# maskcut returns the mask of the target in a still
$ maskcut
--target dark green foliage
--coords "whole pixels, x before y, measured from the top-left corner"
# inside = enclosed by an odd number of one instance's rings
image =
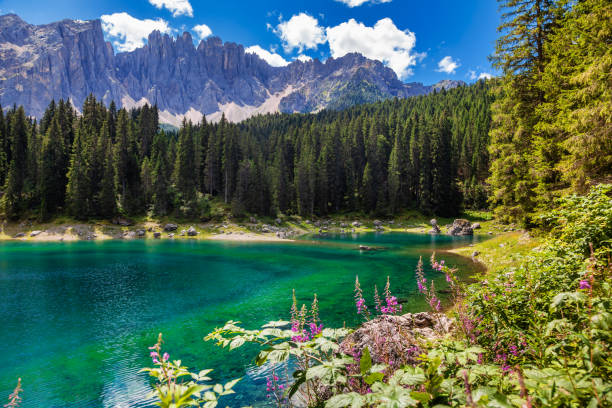
[[[41,219],[45,220],[56,212],[59,207],[63,206],[65,197],[66,173],[66,152],[59,122],[59,117],[55,116],[43,139],[40,165],[41,163],[38,189],[41,199],[41,210],[40,208]]]
[[[535,213],[548,210],[556,198],[568,190],[583,193],[592,184],[609,179],[612,169],[612,47],[612,5],[609,1],[595,0],[574,1],[532,0],[526,1],[504,0],[500,4],[505,12],[500,30],[503,34],[498,41],[496,52],[492,59],[504,75],[497,84],[490,143],[492,203],[500,219],[518,221],[528,226],[533,221]]]
[[[112,217],[119,212],[129,215],[143,214],[150,209],[157,216],[172,215],[205,219],[210,216],[210,198],[217,197],[230,205],[235,215],[257,214],[269,215],[297,213],[308,216],[350,211],[391,215],[407,209],[419,209],[428,213],[451,216],[462,209],[462,193],[472,203],[484,203],[483,199],[476,200],[473,191],[486,196],[487,156],[489,88],[482,80],[475,85],[404,100],[394,100],[359,106],[343,111],[324,111],[316,115],[284,114],[258,116],[238,124],[229,123],[223,115],[219,123],[184,123],[177,132],[164,132],[159,129],[157,108],[146,106],[129,112],[111,105],[108,109],[91,95],[86,100],[79,118],[69,103],[52,101],[38,126],[27,119],[22,109],[9,111],[7,117],[11,125],[5,133],[0,116],[0,135],[3,148],[0,152],[0,166],[7,166],[3,203],[6,216],[17,219],[26,208],[36,209],[41,218],[51,217],[63,209],[77,218]]]

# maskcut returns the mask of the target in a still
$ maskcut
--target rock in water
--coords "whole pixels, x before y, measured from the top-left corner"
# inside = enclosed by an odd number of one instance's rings
[[[448,229],[448,235],[457,235],[459,236],[464,235],[473,235],[473,229],[470,222],[464,219],[455,219],[452,225]]]
[[[384,315],[366,322],[358,329],[346,337],[340,345],[342,352],[352,355],[361,355],[362,350],[367,346],[374,362],[379,363],[385,362],[383,356],[393,361],[395,367],[416,363],[420,348],[424,341],[433,340],[444,336],[452,330],[454,321],[442,314],[435,314],[423,312],[414,314],[409,313],[401,316],[393,315]]]

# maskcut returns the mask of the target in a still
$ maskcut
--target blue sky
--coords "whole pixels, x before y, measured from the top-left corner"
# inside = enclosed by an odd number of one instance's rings
[[[480,77],[495,73],[486,57],[493,52],[499,18],[496,1],[490,0],[258,0],[218,0],[214,1],[194,0],[53,0],[51,8],[48,0],[0,0],[0,13],[15,12],[29,23],[41,24],[68,18],[85,20],[102,18],[107,39],[113,43],[116,51],[131,49],[142,44],[151,30],[155,28],[175,35],[189,30],[198,43],[200,36],[213,35],[244,45],[251,52],[255,52],[274,65],[283,65],[295,59],[339,57],[347,52],[358,51],[371,58],[379,59],[391,68],[406,82],[416,81],[430,84],[442,79],[459,79],[471,82]]]

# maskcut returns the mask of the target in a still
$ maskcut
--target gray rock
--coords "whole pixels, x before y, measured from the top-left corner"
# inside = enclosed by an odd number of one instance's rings
[[[161,238],[161,232],[156,231],[156,232],[153,233],[153,237],[157,239]]]
[[[191,225],[187,231],[187,235],[190,236],[196,236],[197,234],[197,233],[196,229],[192,226]]]
[[[432,230],[429,232],[433,234],[438,234],[441,232],[436,219],[432,219],[431,218],[430,223],[432,226]]]
[[[381,223],[383,222],[379,220],[375,220],[373,223],[373,225],[377,227],[381,227],[383,223]]]
[[[474,251],[471,256],[472,256],[472,258],[476,257],[481,253],[478,251]]]
[[[442,314],[424,313],[406,314],[401,316],[393,315],[384,315],[366,322],[359,328],[349,335],[341,342],[340,347],[343,352],[352,355],[361,355],[362,350],[367,346],[374,362],[383,363],[385,359],[393,361],[393,367],[416,363],[421,351],[419,347],[425,341],[433,341],[448,334],[454,328],[454,321]]]
[[[35,230],[30,233],[30,237],[35,237],[41,234],[43,232],[39,230]]]
[[[280,218],[276,218],[275,221],[276,224],[278,225],[282,224],[282,220]]]
[[[170,238],[174,238],[175,234],[173,233],[169,233],[168,236]]]
[[[126,218],[121,217],[117,217],[112,220],[112,222],[113,224],[123,226],[132,226],[134,222]]]
[[[20,238],[25,237],[25,233],[21,232],[20,232],[16,234],[15,234],[13,238]]]
[[[430,93],[437,89],[445,89],[465,84],[460,81],[441,82],[433,86],[402,82],[392,70],[379,61],[369,59],[358,53],[350,53],[338,58],[329,58],[323,63],[316,59],[309,61],[296,61],[284,67],[273,67],[253,53],[247,53],[243,46],[211,36],[194,46],[193,37],[187,32],[174,38],[156,31],[150,33],[145,45],[132,51],[114,54],[111,44],[105,41],[101,20],[81,21],[66,20],[42,25],[30,25],[14,14],[0,16],[0,52],[2,63],[0,69],[0,102],[2,106],[23,105],[29,114],[40,118],[51,98],[69,100],[79,108],[90,93],[107,104],[113,99],[120,107],[132,108],[135,101],[145,100],[170,114],[167,120],[179,126],[182,116],[191,109],[201,114],[221,116],[220,106],[261,106],[272,96],[293,89],[283,96],[273,111],[292,112],[310,112],[332,104],[337,108],[347,108],[350,104],[374,101],[351,98],[354,91],[347,85],[364,81],[374,88],[375,100],[402,98]],[[226,115],[231,122],[243,118],[244,111],[234,116],[229,109]]]
[[[468,220],[462,219],[455,219],[452,225],[448,229],[448,235],[473,235],[473,230],[471,224]]]
[[[146,231],[144,229],[140,229],[136,231],[136,235],[139,237],[144,237],[146,235]]]
[[[473,224],[472,225],[472,229],[474,230],[481,229],[481,227],[480,223],[475,223]]]
[[[172,232],[177,230],[178,226],[177,224],[169,223],[164,226],[164,231],[167,232]]]
[[[354,227],[360,227],[362,225],[359,221],[355,221],[350,224]]]

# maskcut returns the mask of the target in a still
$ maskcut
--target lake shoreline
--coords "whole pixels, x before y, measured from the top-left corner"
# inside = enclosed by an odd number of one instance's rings
[[[357,221],[353,218],[349,219],[303,220],[290,217],[284,221],[279,219],[266,223],[251,218],[251,222],[232,222],[228,220],[212,222],[145,221],[135,222],[119,218],[113,223],[107,221],[85,222],[57,220],[49,223],[39,223],[26,221],[11,223],[4,222],[0,229],[0,242],[14,241],[37,242],[61,242],[148,239],[155,240],[178,239],[244,242],[291,242],[300,236],[315,233],[347,233],[380,232],[430,233],[431,227],[423,218],[406,222],[361,219]],[[495,225],[490,221],[480,221],[482,228],[473,232],[478,235],[498,235],[505,226]]]

